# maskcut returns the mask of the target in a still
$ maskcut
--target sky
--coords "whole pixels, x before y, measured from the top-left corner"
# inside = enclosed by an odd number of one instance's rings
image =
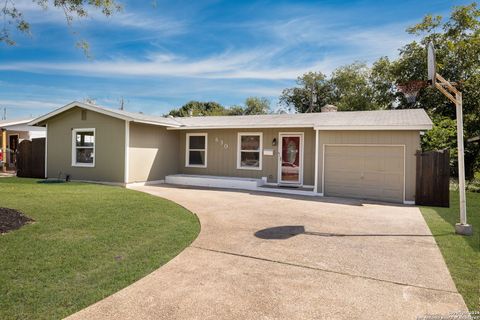
[[[14,31],[12,35],[18,44],[10,47],[0,43],[0,109],[7,108],[7,118],[36,117],[76,100],[92,99],[99,105],[118,109],[122,97],[127,111],[161,115],[192,100],[216,101],[226,106],[242,105],[248,96],[268,97],[274,109],[278,108],[278,98],[284,88],[294,86],[297,77],[308,71],[320,71],[328,75],[337,67],[358,61],[370,64],[382,56],[397,57],[398,49],[415,38],[405,32],[406,28],[418,22],[428,13],[448,16],[453,6],[471,2],[460,0],[391,0],[299,1],[292,0],[262,1],[160,1],[134,1],[118,0],[123,6],[123,11],[108,18],[93,10],[88,18],[76,19],[69,28],[62,12],[54,8],[43,10],[31,0],[17,0],[17,6],[31,24],[31,36],[24,35]],[[87,57],[74,44],[81,39],[89,41],[91,57]]]

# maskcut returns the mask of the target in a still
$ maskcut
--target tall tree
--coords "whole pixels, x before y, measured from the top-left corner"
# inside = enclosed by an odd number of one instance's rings
[[[270,109],[270,102],[267,98],[263,97],[248,97],[245,102],[244,114],[249,115],[254,115],[265,114],[269,113]]]
[[[211,116],[226,115],[228,110],[217,102],[210,102],[190,101],[178,109],[174,109],[169,112],[169,115],[176,117],[201,116]]]
[[[279,99],[284,105],[294,106],[297,112],[304,112],[308,109],[311,93],[315,91],[318,95],[318,105],[313,111],[319,111],[319,107],[327,103],[336,104],[340,110],[364,110],[394,108],[425,108],[436,126],[422,137],[422,145],[424,149],[440,149],[448,147],[452,150],[452,168],[454,173],[456,165],[455,151],[456,139],[452,133],[455,116],[455,106],[436,89],[428,86],[420,90],[415,103],[408,102],[397,86],[413,80],[427,80],[426,45],[433,40],[435,45],[438,70],[446,79],[457,82],[457,88],[463,92],[464,123],[465,137],[472,137],[480,134],[480,14],[476,1],[471,4],[455,7],[447,20],[440,16],[427,15],[421,22],[407,29],[408,33],[416,35],[419,39],[400,48],[398,59],[391,61],[385,57],[380,58],[368,69],[364,64],[356,63],[341,67],[334,71],[329,79],[319,72],[306,74],[298,79],[299,87],[285,89]],[[476,143],[465,143],[466,176],[471,179],[475,171],[480,171],[480,145]],[[325,91],[313,90],[312,82],[321,84]]]
[[[331,103],[333,95],[333,88],[326,75],[320,72],[309,72],[297,78],[297,87],[284,89],[280,97],[280,103],[288,107],[293,107],[298,112],[303,113],[308,111],[315,112],[320,112],[320,108],[326,104]]]
[[[333,91],[332,103],[336,105],[340,111],[369,110],[378,109],[379,105],[374,102],[374,90],[370,83],[370,71],[366,64],[357,62],[352,64],[337,68],[332,75],[330,81]]]
[[[420,40],[408,44],[401,49],[399,59],[391,62],[390,71],[397,83],[413,80],[427,79],[426,51],[425,46],[432,41],[436,48],[437,72],[447,79],[457,83],[457,88],[463,92],[464,132],[466,138],[480,134],[480,10],[475,2],[468,5],[455,7],[448,19],[438,16],[427,15],[421,22],[407,29],[407,32],[419,36]],[[424,137],[424,146],[432,147],[431,141],[435,141],[435,136],[446,127],[445,118],[455,120],[455,106],[436,89],[431,87],[427,87],[420,91],[415,105],[409,105],[404,99],[400,100],[400,108],[419,107],[426,109],[432,118],[437,129],[426,133]],[[465,143],[465,154],[466,176],[471,179],[475,171],[480,169],[480,147],[473,143]],[[449,145],[456,147],[456,139],[449,134],[442,135],[451,140]],[[455,162],[452,168],[456,166]]]

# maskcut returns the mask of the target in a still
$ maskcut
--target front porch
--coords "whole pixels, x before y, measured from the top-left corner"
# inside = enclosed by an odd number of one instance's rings
[[[203,187],[216,188],[248,190],[266,192],[289,194],[309,196],[319,196],[322,194],[315,193],[313,187],[308,187],[289,185],[280,185],[268,183],[266,178],[258,179],[252,178],[230,177],[221,176],[201,175],[177,174],[166,176],[165,183],[175,185]]]

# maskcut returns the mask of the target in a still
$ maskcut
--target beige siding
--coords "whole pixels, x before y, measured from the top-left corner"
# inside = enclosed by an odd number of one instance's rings
[[[319,163],[318,192],[323,193],[322,184],[323,150],[323,144],[373,144],[396,145],[405,145],[405,201],[414,201],[415,197],[416,160],[415,154],[420,148],[420,136],[418,131],[319,131]],[[324,170],[329,170],[326,166]]]
[[[129,182],[139,182],[161,180],[165,179],[166,175],[178,173],[179,159],[178,160],[179,137],[180,133],[176,131],[170,131],[163,127],[143,124],[131,123],[130,126],[129,152]]]
[[[86,111],[86,120],[81,119],[81,108],[74,108],[47,120],[48,128],[47,135],[48,143],[47,174],[49,178],[55,178],[61,175],[69,174],[72,179],[123,183],[124,179],[125,147],[125,121],[121,120],[92,111]],[[95,167],[72,167],[72,130],[77,128],[95,128]]]
[[[294,133],[304,132],[304,185],[314,185],[314,156],[315,134],[314,129],[296,128],[285,128],[283,129],[234,129],[194,130],[182,131],[180,134],[179,163],[179,172],[186,174],[196,174],[239,177],[245,177],[256,178],[267,177],[269,182],[276,183],[277,179],[278,159],[277,148],[279,144],[279,132],[286,132]],[[237,169],[237,142],[238,132],[263,132],[263,149],[274,149],[274,156],[262,155],[262,170],[251,170]],[[208,133],[207,168],[197,168],[185,167],[186,133]],[[272,142],[274,138],[277,140],[277,146],[272,146]]]

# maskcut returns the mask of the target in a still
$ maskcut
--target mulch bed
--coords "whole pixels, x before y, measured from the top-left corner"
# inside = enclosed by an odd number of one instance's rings
[[[5,233],[9,231],[18,229],[24,225],[33,222],[34,220],[28,217],[18,210],[0,207],[0,234]]]

